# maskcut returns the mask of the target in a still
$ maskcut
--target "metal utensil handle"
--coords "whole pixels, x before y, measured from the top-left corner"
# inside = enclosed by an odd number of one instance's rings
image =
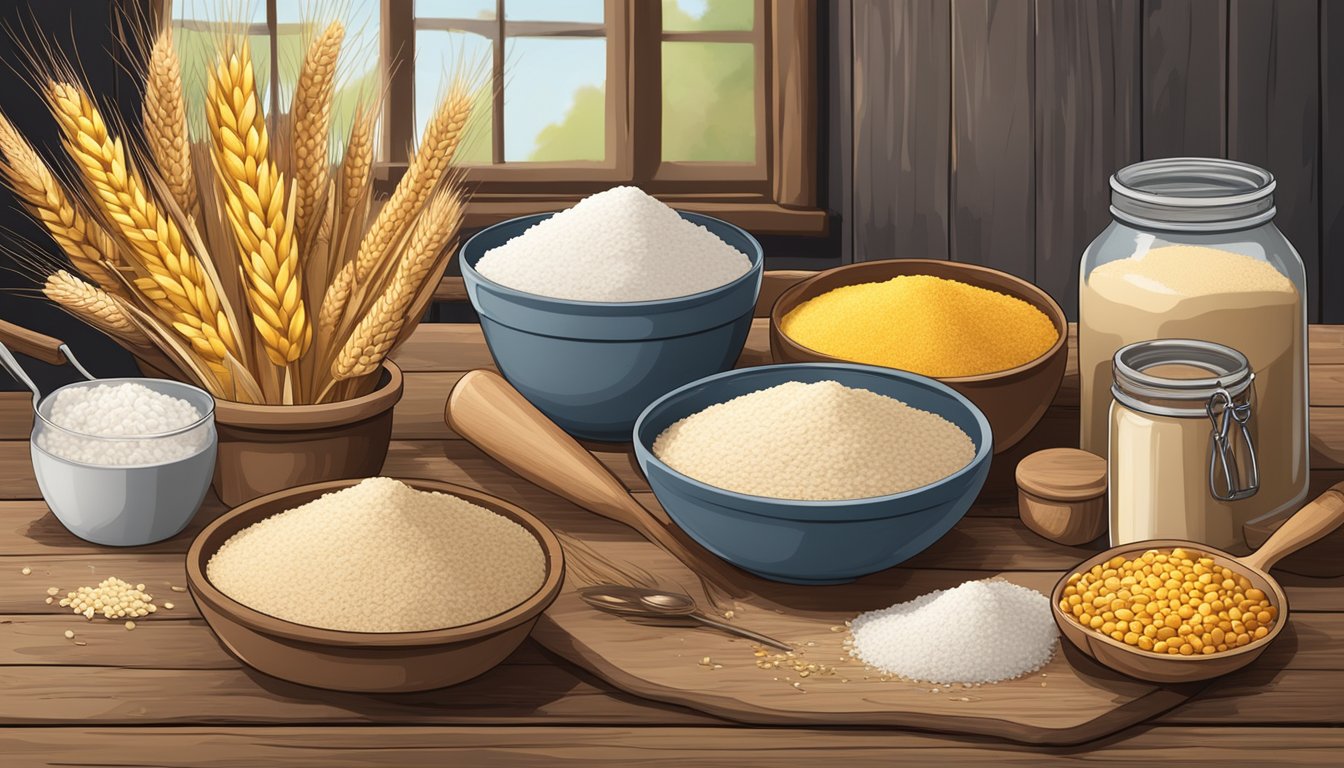
[[[703,624],[749,639],[754,640],[759,643],[785,651],[793,651],[792,647],[782,642],[761,634],[737,627],[731,624],[711,618],[699,613],[687,614]]]
[[[1224,389],[1219,389],[1210,399],[1206,406],[1206,412],[1212,425],[1210,437],[1209,486],[1213,498],[1223,501],[1235,501],[1248,498],[1256,494],[1259,488],[1258,463],[1253,440],[1248,427],[1252,412],[1251,402],[1236,403],[1230,393]],[[1242,485],[1231,428],[1235,422],[1246,453],[1249,475],[1246,484]]]

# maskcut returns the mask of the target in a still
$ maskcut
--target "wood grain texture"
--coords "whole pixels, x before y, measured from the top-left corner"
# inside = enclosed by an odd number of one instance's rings
[[[25,390],[16,392],[0,392],[0,440],[27,440],[31,434],[34,419],[32,398],[31,394]]]
[[[811,208],[817,203],[818,110],[817,57],[817,27],[819,19],[816,0],[770,0],[771,68],[769,81],[771,85],[770,157],[772,194],[773,201],[786,207]]]
[[[1275,201],[1278,211],[1274,222],[1298,251],[1307,272],[1309,322],[1319,322],[1321,314],[1320,188],[1321,139],[1319,78],[1320,64],[1317,31],[1319,0],[1230,0],[1228,15],[1228,106],[1227,129],[1228,157],[1267,168],[1276,178]]]
[[[1226,157],[1227,75],[1227,0],[1143,0],[1144,24],[1142,46],[1143,141],[1142,154],[1145,159],[1178,156]]]
[[[138,765],[210,768],[225,754],[238,765],[287,767],[320,765],[405,766],[508,766],[515,768],[665,766],[732,766],[736,768],[776,768],[783,765],[828,765],[841,758],[846,766],[885,768],[904,760],[947,768],[981,768],[988,765],[1028,768],[1076,764],[1081,760],[1103,765],[1158,765],[1180,753],[1182,764],[1197,768],[1219,768],[1263,753],[1272,735],[1275,763],[1298,766],[1334,766],[1344,737],[1337,728],[1279,727],[1270,734],[1257,727],[1162,727],[1137,729],[1123,738],[1093,745],[1083,753],[1074,748],[1030,748],[981,739],[953,739],[918,732],[778,728],[764,734],[745,729],[707,726],[630,728],[615,726],[549,728],[542,726],[508,728],[473,726],[389,727],[370,729],[331,727],[74,727],[8,728],[0,733],[0,750],[27,765],[48,766],[107,766],[111,755],[134,755]]]
[[[1036,253],[1035,232],[1036,165],[1034,156],[1035,82],[1035,6],[1031,0],[952,0],[952,174],[950,184],[950,257],[955,260],[991,266],[1034,281]]]
[[[852,12],[854,56],[853,61],[853,261],[902,257],[949,258],[948,213],[952,77],[951,65],[950,4],[936,0],[855,0]]]
[[[1070,0],[1036,0],[1035,125],[1036,198],[1035,213],[1035,283],[1052,295],[1070,317],[1077,316],[1079,264],[1084,248],[1110,223],[1108,179],[1113,172],[1141,158],[1140,40],[1141,0],[1105,0],[1081,3]]]
[[[1344,48],[1339,41],[1344,39],[1344,8],[1337,3],[1321,0],[1319,10],[1319,28],[1317,38],[1320,61],[1319,87],[1322,128],[1319,145],[1320,157],[1320,231],[1321,277],[1319,292],[1323,323],[1344,323],[1344,201]]]

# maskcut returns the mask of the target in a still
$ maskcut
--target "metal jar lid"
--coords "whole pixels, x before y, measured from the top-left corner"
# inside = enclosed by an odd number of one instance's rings
[[[1247,358],[1237,350],[1212,342],[1187,339],[1166,339],[1137,342],[1118,349],[1114,357],[1112,394],[1117,402],[1136,412],[1185,419],[1207,418],[1211,427],[1209,434],[1208,486],[1211,496],[1220,501],[1238,501],[1255,495],[1259,488],[1259,470],[1253,436],[1248,425],[1253,415],[1251,383],[1255,380]],[[1211,376],[1196,378],[1173,378],[1150,372],[1157,366],[1179,365],[1207,371]]]
[[[1255,227],[1273,219],[1275,212],[1273,193],[1276,185],[1273,175],[1264,169],[1250,164],[1218,158],[1161,158],[1133,164],[1116,172],[1110,179],[1112,194],[1111,213],[1116,218],[1143,229],[1190,231],[1226,231]]]
[[[1150,414],[1183,418],[1207,418],[1206,405],[1221,391],[1235,399],[1240,399],[1250,386],[1254,378],[1246,357],[1235,349],[1208,341],[1189,339],[1161,339],[1137,342],[1118,349],[1114,357],[1112,394],[1116,400],[1132,410]],[[1171,378],[1147,372],[1156,366],[1182,365],[1208,371],[1211,376],[1198,378]]]

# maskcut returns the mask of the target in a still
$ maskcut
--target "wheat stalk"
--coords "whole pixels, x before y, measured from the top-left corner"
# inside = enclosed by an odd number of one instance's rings
[[[436,193],[417,220],[405,255],[399,264],[387,289],[377,300],[368,314],[360,321],[332,364],[331,375],[336,382],[367,375],[376,371],[390,352],[404,325],[410,308],[435,263],[459,228],[462,211],[462,200],[457,186],[449,186]]]
[[[124,312],[118,298],[62,269],[48,276],[42,291],[47,297],[86,322],[110,335],[138,346],[150,346],[151,342]]]
[[[336,333],[352,291],[354,282],[355,264],[350,261],[340,270],[327,291],[319,311],[319,319],[318,326],[324,337],[329,338]]]
[[[176,222],[163,214],[132,164],[121,141],[111,136],[101,115],[83,90],[68,83],[49,83],[47,96],[53,113],[61,127],[65,145],[89,187],[92,197],[127,245],[126,255],[144,275],[134,281],[143,296],[171,319],[174,329],[190,342],[192,349],[204,360],[227,393],[232,389],[233,377],[225,359],[241,357],[230,319],[220,304],[216,287],[197,256],[190,251]]]
[[[376,122],[376,112],[371,108],[361,112],[354,121],[345,150],[342,168],[342,206],[345,211],[352,212],[357,210],[368,192],[372,166],[374,133]]]
[[[115,269],[115,250],[108,234],[81,213],[40,156],[4,115],[0,115],[0,172],[31,214],[43,224],[76,269],[106,290],[125,296],[126,291]]]
[[[270,361],[279,367],[296,361],[307,349],[313,336],[302,298],[298,248],[294,242],[292,193],[287,207],[284,180],[270,157],[267,129],[256,87],[249,46],[244,41],[233,51],[222,54],[207,81],[206,118],[212,137],[212,155],[228,218],[242,254],[242,267],[255,326]]]
[[[381,209],[361,242],[355,258],[357,283],[361,283],[386,261],[388,255],[400,242],[450,165],[472,107],[471,93],[465,82],[459,80],[454,83],[426,126],[421,143],[404,176],[385,205]]]
[[[197,190],[193,176],[186,107],[184,99],[180,61],[172,42],[171,27],[166,27],[156,38],[150,54],[142,116],[146,139],[151,156],[177,204],[187,216],[199,217]]]
[[[345,28],[337,21],[330,24],[310,45],[303,61],[291,108],[294,173],[296,186],[295,225],[303,241],[307,242],[315,232],[314,221],[320,217],[327,186],[330,166],[329,155],[330,122],[337,63]]]

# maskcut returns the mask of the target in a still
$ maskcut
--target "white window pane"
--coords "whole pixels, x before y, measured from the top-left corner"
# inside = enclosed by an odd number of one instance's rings
[[[604,0],[565,0],[561,3],[554,0],[505,0],[504,4],[506,21],[564,21],[600,24],[604,22]]]
[[[505,162],[526,161],[603,160],[605,155],[605,124],[606,40],[590,38],[518,38],[507,39],[504,117]]]
[[[264,24],[266,20],[266,5],[264,0],[230,0],[226,3],[219,0],[172,0],[172,15],[175,20],[223,21],[236,22],[244,20]]]
[[[479,86],[463,139],[457,150],[455,161],[460,164],[489,164],[492,159],[492,85],[488,77],[477,76],[488,72],[493,54],[493,43],[489,38],[460,31],[421,30],[416,33],[415,88],[415,134],[417,143],[423,126],[432,114],[440,98],[455,75],[474,77]]]
[[[472,19],[491,20],[496,18],[496,5],[495,0],[415,0],[414,14],[418,18]]]
[[[753,29],[755,0],[662,0],[663,30],[668,31],[724,31]]]

